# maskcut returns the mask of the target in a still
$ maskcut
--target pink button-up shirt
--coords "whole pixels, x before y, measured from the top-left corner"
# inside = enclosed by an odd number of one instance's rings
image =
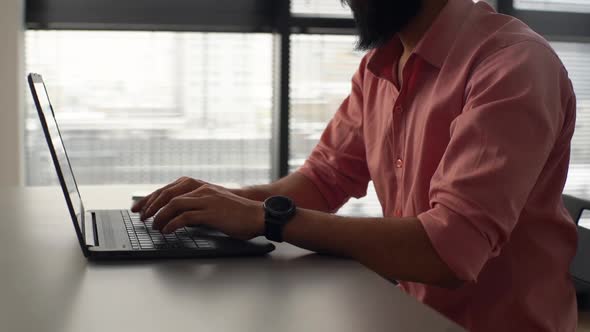
[[[413,282],[399,283],[405,291],[472,331],[575,331],[577,320],[575,293],[568,271],[576,249],[577,236],[574,224],[563,205],[561,195],[567,175],[571,140],[575,125],[575,97],[566,70],[548,43],[517,19],[496,13],[489,5],[468,0],[450,0],[419,43],[404,68],[401,89],[395,74],[402,47],[397,37],[387,45],[366,54],[352,80],[352,91],[328,125],[319,143],[299,171],[314,183],[334,211],[352,197],[364,197],[369,180],[373,181],[385,217],[416,216],[421,222],[438,254],[459,277],[467,281],[460,289],[450,290]]]

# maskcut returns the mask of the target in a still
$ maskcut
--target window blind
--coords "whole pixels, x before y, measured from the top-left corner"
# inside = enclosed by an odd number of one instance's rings
[[[567,69],[575,91],[577,100],[577,114],[576,127],[572,143],[571,160],[568,178],[565,189],[566,193],[583,198],[590,199],[590,61],[590,43],[557,42],[553,42],[552,45]]]
[[[78,181],[82,184],[165,183],[183,175],[187,175],[219,183],[250,184],[268,182],[270,178],[270,156],[272,89],[272,35],[260,34],[77,31],[30,31],[26,31],[26,71],[43,74]],[[27,103],[25,136],[26,180],[28,185],[57,184],[36,112],[29,97]]]

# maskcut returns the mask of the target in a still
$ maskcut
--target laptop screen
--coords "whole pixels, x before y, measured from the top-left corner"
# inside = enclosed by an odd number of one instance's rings
[[[43,113],[52,145],[54,149],[59,168],[65,185],[64,191],[67,190],[72,209],[75,215],[79,230],[83,229],[82,221],[83,221],[81,216],[84,212],[80,194],[79,194],[77,186],[59,130],[57,123],[53,114],[49,98],[46,92],[45,86],[43,82],[36,81],[34,84],[35,89],[38,98],[40,109],[39,111]]]

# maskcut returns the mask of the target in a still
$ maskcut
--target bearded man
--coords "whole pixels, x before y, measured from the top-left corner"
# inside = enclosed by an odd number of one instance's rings
[[[285,241],[310,250],[351,257],[389,280],[396,280],[403,290],[471,331],[576,331],[577,315],[575,292],[567,270],[576,251],[577,231],[560,198],[567,175],[576,109],[574,93],[566,70],[548,43],[519,20],[497,13],[486,3],[467,0],[348,0],[360,33],[357,49],[368,50],[352,80],[352,90],[329,123],[316,147],[300,169],[275,183],[238,189],[228,189],[190,178],[182,178],[152,193],[132,208],[147,219],[155,215],[154,227],[166,233],[186,225],[208,225],[236,238],[247,239],[261,235],[275,241]],[[369,181],[373,181],[384,215],[380,218],[343,217],[333,214],[351,197],[364,197]]]

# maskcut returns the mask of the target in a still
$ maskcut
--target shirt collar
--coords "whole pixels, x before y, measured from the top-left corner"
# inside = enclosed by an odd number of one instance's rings
[[[449,0],[415,48],[414,53],[421,56],[425,60],[437,68],[441,68],[457,37],[462,26],[466,20],[467,16],[474,5],[473,0]]]
[[[465,21],[468,14],[474,5],[473,0],[448,0],[448,1],[415,48],[414,53],[418,55],[432,65],[440,69],[452,47],[462,25]],[[389,77],[391,68],[401,55],[401,43],[397,35],[387,44],[373,51],[369,59],[368,68],[376,77]]]

